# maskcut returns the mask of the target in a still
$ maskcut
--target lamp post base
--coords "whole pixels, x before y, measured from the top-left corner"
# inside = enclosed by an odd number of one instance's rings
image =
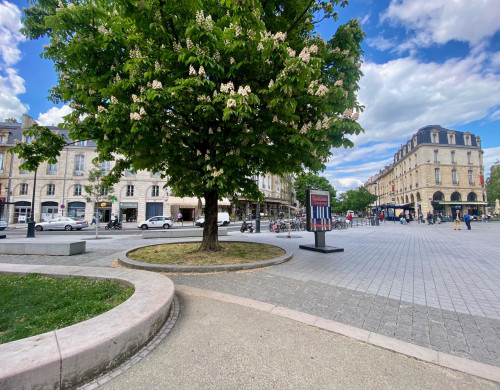
[[[34,221],[30,221],[26,224],[28,225],[27,232],[26,238],[34,238],[35,236],[35,223]]]

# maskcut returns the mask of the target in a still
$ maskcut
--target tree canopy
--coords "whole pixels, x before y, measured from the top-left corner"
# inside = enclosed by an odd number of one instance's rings
[[[364,34],[356,19],[339,26],[332,38],[326,41],[314,33],[314,25],[323,18],[338,19],[334,8],[347,6],[347,1],[285,0],[130,0],[115,2],[100,0],[39,0],[23,10],[24,34],[33,40],[46,35],[51,41],[44,49],[43,56],[53,61],[58,75],[58,83],[49,93],[54,102],[69,102],[74,111],[64,119],[72,140],[92,139],[97,143],[98,161],[115,160],[116,164],[110,174],[112,180],[118,181],[124,169],[158,171],[177,195],[206,198],[206,218],[203,249],[217,249],[217,199],[239,193],[254,199],[261,196],[252,176],[262,173],[283,174],[322,170],[332,147],[353,146],[347,135],[360,133],[362,129],[356,121],[361,110],[356,97],[360,76],[361,43]]]
[[[330,199],[332,200],[335,198],[336,192],[334,188],[326,178],[313,173],[303,173],[298,175],[295,181],[294,185],[296,196],[296,198],[301,205],[306,205],[306,189],[311,188],[330,192]]]
[[[497,199],[500,199],[500,169],[497,165],[497,167],[493,169],[487,181],[486,185],[487,193],[487,197],[489,202],[494,204]]]
[[[361,187],[356,190],[349,190],[342,194],[340,196],[341,203],[339,209],[344,212],[348,210],[359,211],[365,210],[370,204],[374,203],[377,199],[377,195],[370,193],[365,187]]]

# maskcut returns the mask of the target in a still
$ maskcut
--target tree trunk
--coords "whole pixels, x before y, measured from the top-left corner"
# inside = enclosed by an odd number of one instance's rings
[[[219,251],[224,249],[219,245],[218,238],[218,227],[217,223],[218,219],[218,194],[216,190],[212,191],[208,191],[204,193],[205,201],[205,221],[203,233],[203,238],[202,243],[198,251]]]

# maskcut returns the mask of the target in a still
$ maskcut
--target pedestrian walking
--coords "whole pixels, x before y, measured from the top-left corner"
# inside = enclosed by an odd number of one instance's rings
[[[460,210],[456,210],[456,215],[454,221],[454,230],[461,230],[460,227],[461,223],[460,216]]]
[[[464,217],[464,221],[467,227],[467,230],[471,230],[471,227],[470,216],[469,212],[467,212]]]
[[[91,222],[91,226],[95,224],[96,224],[96,218],[94,215]]]
[[[183,216],[181,212],[179,210],[178,216],[177,214],[177,219],[179,223],[180,221],[183,225]]]
[[[352,216],[349,212],[347,215],[347,219],[348,223],[350,226],[351,228],[352,226]]]

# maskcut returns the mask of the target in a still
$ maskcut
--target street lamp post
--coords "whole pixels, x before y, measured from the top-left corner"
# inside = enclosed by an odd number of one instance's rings
[[[34,178],[32,195],[31,214],[30,219],[28,222],[27,234],[26,237],[29,238],[34,238],[35,236],[35,210],[34,206],[35,200],[36,182],[37,174],[37,167],[34,172]]]

